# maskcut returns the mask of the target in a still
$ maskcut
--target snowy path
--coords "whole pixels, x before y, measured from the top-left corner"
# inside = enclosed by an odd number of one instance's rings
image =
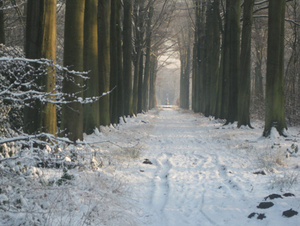
[[[217,121],[211,121],[206,118],[187,113],[182,113],[173,109],[165,109],[151,117],[144,116],[149,120],[149,125],[139,129],[147,136],[140,142],[144,142],[140,160],[138,164],[134,163],[126,169],[124,176],[131,186],[142,210],[139,214],[141,225],[166,226],[182,226],[189,225],[193,226],[226,225],[266,225],[284,225],[286,221],[281,215],[283,210],[300,208],[299,198],[278,203],[273,209],[259,210],[256,206],[265,199],[263,198],[280,190],[271,190],[268,186],[271,177],[253,174],[258,168],[251,159],[255,153],[252,149],[252,143],[261,143],[266,146],[265,141],[260,141],[259,130],[242,129],[237,131],[235,126],[222,127]],[[263,220],[249,219],[248,215],[253,212],[266,214],[267,218]],[[294,225],[300,218],[289,219],[289,225]],[[153,164],[142,164],[143,159],[149,159]]]

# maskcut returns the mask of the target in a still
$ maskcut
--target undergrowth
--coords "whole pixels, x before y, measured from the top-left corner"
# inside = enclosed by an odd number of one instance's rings
[[[6,153],[12,150],[7,147],[2,147],[2,159],[0,159],[0,225],[44,225],[48,226],[87,225],[138,225],[133,215],[135,208],[134,201],[130,199],[129,191],[125,183],[122,179],[115,176],[112,169],[116,168],[121,159],[130,158],[138,158],[140,150],[139,147],[124,148],[124,150],[119,152],[120,157],[117,157],[117,152],[110,156],[99,149],[94,149],[88,146],[76,146],[70,145],[56,153],[42,149],[36,149],[31,154],[29,150],[25,153],[19,154],[14,151],[11,157]]]

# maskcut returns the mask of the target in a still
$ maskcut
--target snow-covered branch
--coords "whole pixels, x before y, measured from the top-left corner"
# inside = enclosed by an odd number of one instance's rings
[[[53,63],[53,61],[48,59],[40,58],[42,59],[32,59],[20,57],[0,57],[0,62],[3,61],[7,62],[16,61],[31,63],[34,63],[46,66],[51,66],[57,69],[80,77],[86,80],[87,79],[89,79],[90,78],[82,75],[86,75],[90,72],[82,72],[71,70],[70,70],[66,67],[62,66],[58,64]]]
[[[83,76],[88,74],[88,72],[81,72],[70,70],[66,67],[53,63],[53,61],[46,59],[30,59],[19,57],[0,57],[0,76],[2,80],[8,80],[0,84],[0,100],[7,100],[21,104],[29,101],[38,100],[42,103],[62,104],[75,103],[88,104],[97,101],[102,97],[111,93],[114,89],[99,96],[88,97],[86,98],[78,97],[79,94],[85,91],[83,86],[75,83],[74,76],[85,80],[90,78]],[[66,79],[83,89],[76,93],[69,94],[61,92],[61,86],[57,85],[51,92],[45,92],[43,86],[38,86],[36,81],[44,76],[47,76],[48,72],[46,68],[52,67],[58,72],[63,75],[61,79],[62,80]],[[32,67],[32,63],[40,65],[38,68]]]

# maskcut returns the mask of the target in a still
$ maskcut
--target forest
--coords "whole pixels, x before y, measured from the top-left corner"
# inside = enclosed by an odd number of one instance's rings
[[[1,179],[0,196],[0,211],[15,213],[23,200],[11,204],[7,199],[8,187],[15,188],[19,186],[5,184],[7,180],[29,174],[38,175],[40,168],[60,170],[56,179],[47,179],[47,185],[61,186],[74,179],[68,170],[79,169],[85,164],[88,170],[95,170],[111,164],[116,155],[103,157],[103,146],[98,147],[99,143],[107,145],[107,150],[122,149],[130,152],[130,158],[144,148],[137,141],[145,139],[141,137],[116,141],[108,135],[124,127],[130,128],[138,122],[145,126],[148,136],[151,132],[147,125],[152,119],[147,114],[157,116],[162,107],[159,103],[168,104],[171,97],[171,108],[178,104],[179,111],[199,115],[216,123],[225,129],[233,125],[242,135],[244,130],[254,131],[258,119],[264,123],[259,125],[262,137],[272,140],[274,129],[278,132],[280,139],[295,142],[287,148],[294,155],[298,152],[297,139],[289,135],[288,128],[300,125],[300,0],[126,0],[0,0],[0,169]],[[175,60],[180,66],[177,80],[161,72],[173,63],[171,59]],[[46,220],[42,225],[55,225]],[[165,170],[169,172],[170,168],[161,163]],[[96,140],[92,136],[101,137],[101,141]],[[38,183],[43,184],[39,176]],[[166,158],[159,156],[167,162]]]
[[[91,1],[85,0],[77,4],[73,1],[27,1],[1,1],[1,73],[3,80],[1,91],[1,103],[4,107],[12,109],[19,108],[17,112],[13,110],[8,111],[8,119],[14,128],[22,126],[22,132],[32,135],[41,132],[68,138],[72,141],[81,140],[83,132],[90,134],[101,125],[119,124],[121,118],[148,111],[156,106],[156,83],[157,71],[167,63],[158,59],[167,54],[177,54],[180,61],[180,95],[177,101],[181,108],[194,110],[205,115],[226,120],[226,124],[238,121],[238,126],[251,126],[250,115],[265,115],[265,124],[264,135],[268,137],[273,126],[284,136],[288,123],[296,123],[299,119],[298,91],[299,87],[299,22],[299,1],[282,1],[281,5],[266,1],[171,1],[167,0],[131,1]]]

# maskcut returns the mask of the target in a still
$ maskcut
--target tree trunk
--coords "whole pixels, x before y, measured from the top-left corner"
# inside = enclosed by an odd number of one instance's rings
[[[4,17],[4,10],[1,10],[1,9],[3,6],[3,1],[0,1],[0,44],[5,44],[5,32]]]
[[[242,33],[241,56],[241,68],[239,78],[239,89],[238,102],[239,100],[238,107],[238,127],[241,127],[242,125],[252,127],[250,123],[250,104],[251,82],[251,36],[252,30],[253,12],[254,0],[244,0],[243,26]]]
[[[135,39],[134,48],[135,46],[134,57],[134,75],[133,96],[133,113],[136,115],[138,112],[138,101],[139,97],[138,93],[139,87],[139,69],[141,56],[142,40],[140,39],[144,38],[142,36],[143,20],[141,16],[142,16],[143,5],[136,0],[134,6],[134,11],[135,27],[134,32],[135,30],[135,36],[134,41]]]
[[[146,37],[146,49],[145,68],[143,86],[143,109],[146,113],[149,109],[149,90],[150,74],[151,54],[151,50],[152,28],[151,26],[154,9],[152,5],[151,4],[149,11],[147,20]]]
[[[223,119],[224,118],[223,107],[223,74],[224,50],[224,42],[225,37],[224,36],[224,32],[222,32],[222,37],[221,41],[222,41],[220,52],[220,62],[218,74],[217,83],[218,88],[217,90],[216,107],[215,118]]]
[[[190,44],[189,42],[190,38],[188,34],[188,40],[184,40],[185,45],[180,48],[181,67],[180,86],[180,107],[184,109],[189,109],[189,86],[190,68],[190,64],[191,66],[190,59],[190,53],[191,55]]]
[[[259,51],[256,50],[256,52],[257,58],[255,64],[255,81],[254,88],[255,102],[260,104],[261,103],[263,102],[264,98],[263,80],[262,71],[263,58],[262,49]]]
[[[202,23],[201,14],[202,13],[201,9],[201,5],[199,0],[195,1],[195,16],[196,20],[195,25],[195,37],[193,62],[194,66],[193,75],[193,92],[194,112],[199,112],[202,110],[201,105],[202,107],[203,89],[203,83],[201,75],[201,56],[202,52],[203,28],[201,27]]]
[[[238,112],[238,80],[240,68],[240,8],[240,0],[226,0],[226,9],[225,36],[223,64],[223,96],[222,111],[223,115],[226,120],[226,124],[232,123],[237,120]]]
[[[123,68],[124,74],[123,72],[124,80],[124,107],[125,105],[124,112],[125,116],[129,116],[128,115],[132,116],[133,114],[133,86],[132,65],[132,0],[125,0],[124,3],[124,9],[123,42]]]
[[[207,45],[206,45],[208,49],[207,53],[208,55],[208,61],[207,72],[210,79],[209,96],[210,94],[209,115],[217,116],[216,115],[216,110],[217,100],[218,88],[219,90],[218,83],[219,64],[220,58],[220,33],[219,18],[218,20],[219,14],[219,1],[215,0],[213,4],[210,7],[211,15],[209,18],[207,15],[207,24],[210,25],[207,30],[208,31],[207,38]]]
[[[155,108],[156,106],[156,86],[157,68],[157,57],[154,55],[152,55],[151,58],[151,62],[150,79],[150,92],[149,105],[149,109]]]
[[[98,59],[99,81],[99,91],[98,95],[101,95],[110,91],[110,37],[111,5],[111,0],[98,0]],[[104,126],[109,125],[111,121],[110,118],[110,95],[106,95],[99,99],[100,119],[100,124]]]
[[[99,86],[98,63],[98,39],[97,14],[97,0],[85,0],[85,8],[84,31],[84,71],[89,71],[88,75],[90,79],[86,80],[85,84],[86,84],[84,95],[85,98],[89,98],[99,95]],[[93,133],[94,129],[100,127],[99,108],[99,101],[97,101],[92,103],[84,105],[84,132],[88,134]]]
[[[79,71],[83,71],[83,57],[84,35],[84,18],[85,0],[66,0],[65,27],[64,52],[64,66],[68,67],[71,70]],[[62,110],[62,116],[61,129],[65,135],[67,135],[70,140],[74,141],[83,139],[83,109],[82,104],[77,102],[72,103],[63,105]],[[63,82],[63,92],[67,94],[74,95],[78,98],[83,98],[82,87],[83,83],[83,79],[77,76],[70,74],[67,75],[74,78],[74,82],[66,78]]]
[[[27,58],[34,59],[46,58],[55,62],[56,56],[56,0],[39,1],[29,0],[27,9],[26,44],[25,53]],[[47,103],[43,104],[38,100],[36,100],[34,106],[29,107],[25,107],[24,114],[24,131],[28,133],[43,132],[55,134],[57,133],[57,125],[56,108],[55,104]],[[54,100],[56,76],[55,69],[50,66],[45,67],[46,75],[41,75],[37,81],[39,87],[43,87],[41,91],[47,93],[53,94],[46,97],[51,100]]]
[[[121,15],[122,11],[121,0],[118,0],[117,3],[116,25],[117,33],[117,61],[118,67],[117,65],[118,71],[118,80],[117,85],[118,101],[117,99],[118,105],[118,116],[119,118],[124,116],[124,87],[123,68],[122,47],[121,20]]]
[[[202,1],[200,5],[199,18],[200,19],[199,24],[199,36],[198,49],[199,47],[198,54],[199,63],[198,68],[198,83],[197,81],[198,89],[198,98],[199,112],[206,113],[206,105],[208,96],[207,95],[207,84],[206,63],[205,65],[206,58],[205,37],[205,5],[206,3]]]
[[[120,0],[111,0],[111,25],[110,36],[111,44],[110,51],[111,49],[110,57],[111,65],[110,72],[111,70],[110,83],[110,89],[113,90],[110,96],[111,112],[111,123],[114,124],[118,124],[119,122],[118,107],[118,76],[119,69],[118,68],[118,46],[117,33],[117,29],[118,23],[117,25],[118,7],[118,1]]]
[[[263,136],[267,137],[270,136],[271,131],[272,127],[276,128],[280,135],[285,135],[284,133],[287,128],[285,119],[284,104],[284,39],[285,35],[284,31],[285,27],[285,8],[286,0],[278,0],[276,1],[270,1],[269,4],[268,41],[267,64],[266,87],[266,101],[265,122],[265,126]]]
[[[144,63],[144,52],[142,49],[141,52],[139,63],[139,76],[138,83],[139,81],[138,90],[138,98],[137,113],[141,113],[143,110],[143,79]]]

